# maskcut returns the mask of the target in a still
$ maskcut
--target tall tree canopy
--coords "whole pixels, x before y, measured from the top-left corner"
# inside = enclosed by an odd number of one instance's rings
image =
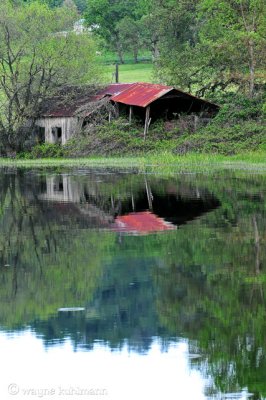
[[[33,122],[38,113],[44,99],[59,88],[66,84],[81,84],[99,81],[99,70],[95,60],[95,48],[92,38],[87,35],[77,35],[72,32],[73,21],[77,20],[77,15],[68,8],[64,7],[53,9],[42,3],[38,2],[27,3],[16,7],[8,0],[2,0],[0,7],[0,132],[2,143],[8,149],[20,149],[31,131],[31,126],[24,126],[29,119]]]
[[[75,4],[79,13],[83,13],[85,10],[87,6],[87,0],[69,0],[71,2]],[[63,5],[64,1],[68,2],[68,0],[46,0],[42,0],[42,3],[46,4],[50,7],[52,8],[59,7]],[[37,0],[12,0],[14,5],[15,4],[28,3],[36,1]]]
[[[119,25],[124,18],[130,18],[130,21],[137,19],[139,17],[138,12],[138,0],[126,0],[122,1],[116,0],[88,0],[88,5],[85,17],[88,25],[92,27],[94,31],[104,39],[110,48],[115,50],[120,58],[120,62],[123,63],[123,45],[126,41],[121,40],[121,35],[119,35]],[[120,29],[121,31],[121,24]]]
[[[170,83],[175,84],[192,91],[197,91],[199,95],[207,92],[224,89],[231,87],[238,88],[249,93],[250,97],[254,96],[256,82],[261,83],[265,78],[264,65],[266,53],[266,4],[264,0],[226,0],[222,1],[214,0],[205,0],[183,1],[169,0],[162,6],[155,0],[157,4],[156,10],[161,7],[161,18],[157,18],[157,24],[160,30],[160,56],[158,60],[158,72],[160,77]]]

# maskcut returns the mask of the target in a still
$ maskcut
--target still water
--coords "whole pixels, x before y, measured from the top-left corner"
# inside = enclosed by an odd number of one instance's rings
[[[1,169],[0,177],[0,399],[87,399],[100,398],[108,400],[132,399],[266,399],[266,175],[239,171],[224,171],[205,174],[176,174],[170,177],[113,170],[36,170]]]

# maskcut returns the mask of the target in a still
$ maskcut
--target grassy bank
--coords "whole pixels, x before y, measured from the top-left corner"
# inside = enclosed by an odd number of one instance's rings
[[[71,159],[67,158],[39,159],[30,160],[20,159],[14,159],[0,158],[0,166],[5,167],[42,168],[70,167],[87,168],[109,168],[132,169],[137,172],[143,172],[169,174],[173,174],[183,172],[206,172],[210,173],[222,169],[234,169],[246,171],[266,173],[266,151],[245,153],[232,156],[217,155],[193,153],[189,153],[185,155],[174,155],[168,152],[145,155],[147,156],[131,157],[87,157]]]

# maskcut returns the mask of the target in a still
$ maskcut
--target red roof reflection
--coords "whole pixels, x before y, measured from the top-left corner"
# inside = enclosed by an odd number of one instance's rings
[[[139,212],[131,213],[127,215],[119,216],[115,219],[114,230],[120,232],[127,232],[139,234],[144,234],[161,231],[172,230],[176,229],[176,227],[170,223],[157,216],[149,211]]]

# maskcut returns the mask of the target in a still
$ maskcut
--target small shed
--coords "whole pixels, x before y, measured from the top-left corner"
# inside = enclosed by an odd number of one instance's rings
[[[198,116],[210,118],[218,112],[219,106],[215,104],[184,92],[171,86],[167,86],[158,84],[144,83],[133,83],[120,93],[116,93],[111,97],[111,101],[117,104],[120,110],[128,110],[129,120],[130,122],[133,114],[142,118],[145,122],[144,135],[145,135],[151,122],[161,118],[168,120],[173,118],[181,114],[194,114]]]
[[[113,84],[103,88],[86,86],[84,87],[79,87],[71,86],[62,88],[57,94],[52,97],[47,99],[44,104],[35,123],[36,128],[35,132],[37,141],[58,144],[64,144],[80,130],[84,124],[96,110],[100,110],[104,103],[104,99],[110,99],[114,94],[118,94],[130,86],[132,84]]]
[[[46,101],[38,119],[35,122],[38,140],[41,142],[64,144],[82,127],[84,116],[80,115],[79,111],[82,110],[85,105],[93,105],[102,98],[102,96],[92,95],[88,89],[88,94],[78,88],[65,88],[63,92],[62,92]]]
[[[148,83],[132,83],[125,86],[123,90],[118,90],[112,95],[111,99],[113,102],[142,109],[145,109],[150,106],[151,110],[151,115],[155,118],[160,118],[167,109],[169,118],[173,112],[182,113],[203,112],[214,113],[219,110],[219,106],[206,100],[197,97],[170,86]],[[122,84],[118,84],[122,89]],[[108,93],[107,88],[106,91]]]
[[[210,118],[218,112],[220,106],[205,100],[201,99],[170,86],[148,83],[115,83],[101,89],[97,88],[83,87],[84,88],[68,87],[64,88],[60,93],[47,101],[36,122],[37,134],[37,138],[41,141],[52,143],[64,144],[79,131],[97,108],[101,106],[103,99],[107,99],[116,106],[118,112],[127,112],[130,123],[133,115],[137,116],[142,119],[145,125],[144,130],[144,136],[146,135],[150,123],[160,118],[167,120],[177,117],[181,114],[193,114]]]

